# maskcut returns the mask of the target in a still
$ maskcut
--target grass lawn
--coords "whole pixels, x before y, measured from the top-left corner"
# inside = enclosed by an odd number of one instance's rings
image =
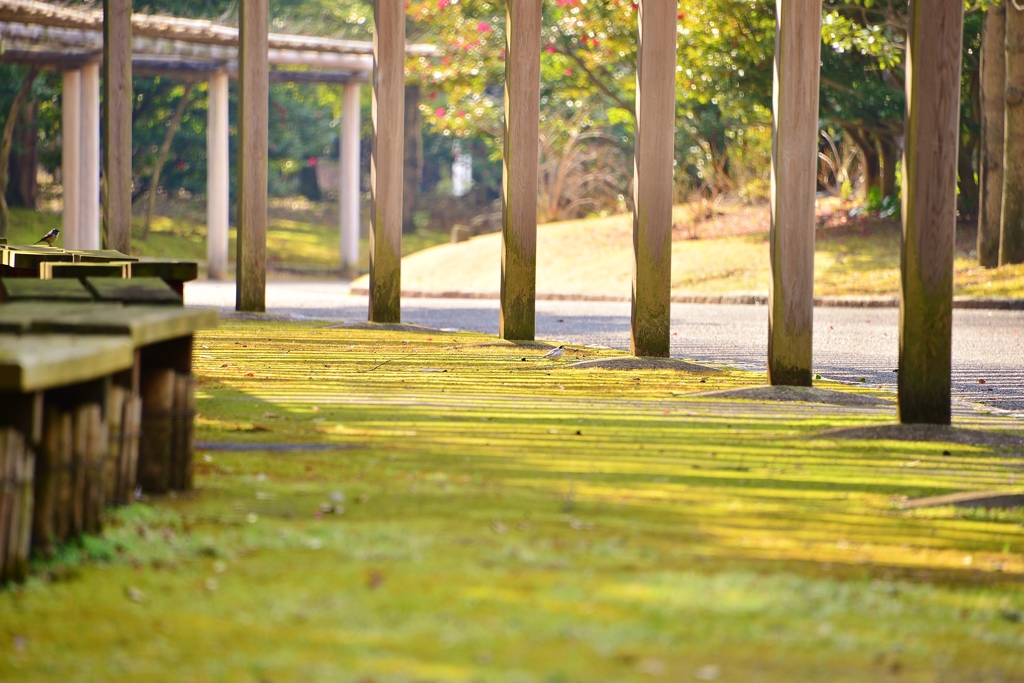
[[[951,444],[839,439],[824,432],[833,427],[878,425],[893,420],[893,406],[845,408],[694,397],[698,392],[762,383],[762,375],[725,369],[719,372],[581,370],[538,359],[544,348],[516,346],[478,334],[345,329],[314,323],[229,322],[196,338],[199,410],[197,440],[232,444],[240,450],[199,452],[195,493],[140,502],[112,514],[106,532],[41,563],[26,586],[0,592],[0,681],[577,681],[1024,681],[1024,511],[903,510],[904,497],[984,489],[1021,489],[1022,452]],[[1020,423],[974,413],[958,416],[958,426],[1019,431]],[[301,444],[327,450],[270,451],[268,444]],[[566,355],[572,359],[617,353],[579,348]],[[866,388],[834,387],[870,396]]]
[[[281,273],[300,273],[323,276],[336,276],[340,267],[338,227],[321,211],[288,210],[281,202],[270,214],[267,242],[268,269]],[[179,206],[173,205],[166,208],[175,216],[154,216],[149,237],[142,240],[143,219],[140,215],[133,218],[132,252],[137,256],[185,259],[206,262],[206,231],[205,218]],[[10,244],[32,243],[51,229],[61,227],[60,215],[14,208],[11,212]],[[448,234],[421,230],[403,237],[403,250],[410,253],[448,241]],[[368,238],[360,241],[360,273],[368,270]],[[229,233],[229,260],[233,269],[236,231],[233,226]]]
[[[693,207],[677,207],[673,241],[672,295],[747,293],[767,294],[769,277],[768,209],[764,206],[752,207],[725,205],[710,219],[693,221]],[[633,265],[632,222],[630,215],[546,224],[538,228],[537,267],[537,290],[540,295],[630,297]],[[899,271],[901,224],[896,220],[862,216],[850,218],[849,207],[832,200],[820,200],[816,238],[815,293],[820,296],[865,295],[897,296],[899,292]],[[403,258],[402,290],[438,293],[459,291],[496,297],[499,289],[500,235],[491,233],[454,245],[443,245]],[[960,224],[957,235],[954,286],[956,295],[975,296],[1024,297],[1024,264],[987,270],[977,265],[974,226]],[[354,287],[367,287],[365,278],[354,283]]]

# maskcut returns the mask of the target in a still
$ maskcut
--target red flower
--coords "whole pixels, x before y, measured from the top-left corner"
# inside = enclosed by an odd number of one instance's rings
[[[308,160],[308,165],[315,168],[317,165],[318,161],[316,157],[310,157]]]
[[[436,110],[435,115],[436,117],[441,118],[445,116],[446,115],[446,111],[444,108],[440,108]]]
[[[491,31],[491,26],[486,22],[480,22],[477,27],[477,31],[481,33],[487,33]]]

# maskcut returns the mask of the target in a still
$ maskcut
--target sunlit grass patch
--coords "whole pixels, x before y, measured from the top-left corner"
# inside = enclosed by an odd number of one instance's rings
[[[902,509],[906,497],[1017,487],[1021,454],[960,444],[832,439],[828,429],[886,424],[895,418],[892,405],[841,407],[801,403],[775,404],[700,396],[701,392],[761,384],[763,375],[726,368],[714,375],[664,370],[568,370],[569,362],[618,352],[570,347],[564,361],[543,361],[544,347],[514,346],[480,334],[344,329],[313,323],[230,322],[197,337],[198,441],[250,445],[251,451],[200,450],[196,458],[196,492],[138,503],[114,514],[103,536],[37,565],[37,576],[23,589],[0,594],[0,680],[104,680],[129,673],[140,680],[611,681],[670,680],[856,681],[1013,680],[1024,673],[1023,613],[1024,527],[1018,510],[994,513]],[[268,445],[303,443],[337,449],[270,451]],[[993,428],[992,418],[964,419],[960,426]],[[835,385],[839,391],[878,392]]]

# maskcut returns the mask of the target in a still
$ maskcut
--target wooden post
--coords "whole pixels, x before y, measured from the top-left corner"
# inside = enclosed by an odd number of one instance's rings
[[[226,276],[228,259],[229,231],[229,115],[228,111],[229,103],[228,76],[226,72],[220,71],[210,77],[208,96],[208,119],[207,136],[208,158],[207,207],[207,278],[219,280]]]
[[[906,140],[903,165],[903,239],[901,253],[901,292],[898,387],[898,415],[902,423],[949,424],[951,415],[951,353],[953,270],[960,94],[961,50],[964,8],[962,0],[911,0],[907,49],[907,91]]]
[[[771,195],[768,370],[769,383],[773,385],[811,386],[812,380],[812,348],[815,206],[817,164],[821,0],[777,0],[777,24],[773,102],[774,108]]]
[[[79,197],[81,210],[78,227],[77,249],[94,250],[101,248],[100,229],[100,205],[101,201],[100,182],[100,83],[98,63],[87,63],[82,68],[81,112],[80,191]]]
[[[61,104],[62,124],[61,130],[62,152],[61,176],[63,205],[62,224],[62,243],[65,249],[78,249],[81,204],[80,199],[81,147],[82,72],[79,68],[63,71]]]
[[[1007,0],[1005,30],[1006,101],[1004,139],[1003,182],[1003,199],[1000,238],[999,265],[1024,263],[1024,10],[1019,1],[1012,2]]]
[[[542,0],[507,0],[505,77],[505,124],[502,205],[503,210],[499,334],[502,339],[531,340],[535,338],[537,209],[539,148],[539,105]]]
[[[1005,34],[1006,6],[1001,4],[989,8],[984,15],[980,64],[981,135],[979,173],[979,189],[980,201],[978,221],[977,249],[980,266],[990,268],[998,266],[1003,187],[1003,162],[1004,144],[1006,63],[1005,56]]]
[[[372,113],[371,199],[369,320],[375,322],[400,322],[400,277],[404,143],[404,92],[405,0],[375,0],[374,8],[375,28],[373,36],[373,90]]]
[[[340,148],[340,240],[341,268],[342,274],[353,274],[358,263],[359,257],[360,188],[360,82],[349,82],[344,85],[342,101],[342,116]]]
[[[641,0],[638,9],[638,40],[633,234],[634,256],[632,299],[631,350],[634,355],[667,357],[670,353],[670,318],[672,207],[672,186],[674,151],[677,3],[663,0]]]
[[[103,85],[103,110],[104,144],[103,148],[104,220],[106,227],[106,246],[126,254],[131,254],[132,157],[132,0],[103,0],[103,34],[104,38]]]
[[[268,158],[269,67],[268,63],[269,21],[268,0],[241,0],[239,7],[239,123],[238,197],[236,253],[236,311],[265,312]]]

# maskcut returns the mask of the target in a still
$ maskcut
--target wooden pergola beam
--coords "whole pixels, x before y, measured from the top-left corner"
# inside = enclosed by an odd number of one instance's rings
[[[533,340],[535,336],[537,216],[539,148],[539,105],[542,0],[507,0],[505,79],[505,124],[502,196],[502,236],[499,334],[502,339],[517,340]]]
[[[131,254],[132,160],[132,103],[131,0],[103,0],[104,53],[102,85],[103,91],[103,199],[106,247],[127,254]]]
[[[369,320],[373,322],[390,323],[400,322],[402,208],[404,157],[404,105],[405,75],[403,46],[405,42],[405,0],[374,0],[374,61],[372,98],[371,211],[369,277]]]
[[[236,311],[265,312],[268,168],[269,152],[268,143],[269,89],[267,46],[269,22],[269,0],[241,0],[239,5],[240,27],[239,66],[238,225],[236,245]]]
[[[634,272],[632,292],[631,350],[635,356],[666,357],[670,355],[671,282],[674,137],[676,65],[676,38],[678,2],[665,0],[640,0],[638,8],[638,40],[633,234],[634,252]]]
[[[822,1],[818,0],[777,0],[777,24],[773,100],[773,145],[771,171],[770,267],[769,296],[768,380],[771,385],[811,386],[812,380],[812,350],[815,213],[817,178],[817,152]]]
[[[901,285],[898,382],[898,416],[902,423],[950,424],[951,417],[951,363],[954,241],[956,214],[957,163],[961,82],[960,77],[964,6],[962,0],[911,0],[907,49],[907,91],[906,140],[903,163],[903,238],[901,252]]]

